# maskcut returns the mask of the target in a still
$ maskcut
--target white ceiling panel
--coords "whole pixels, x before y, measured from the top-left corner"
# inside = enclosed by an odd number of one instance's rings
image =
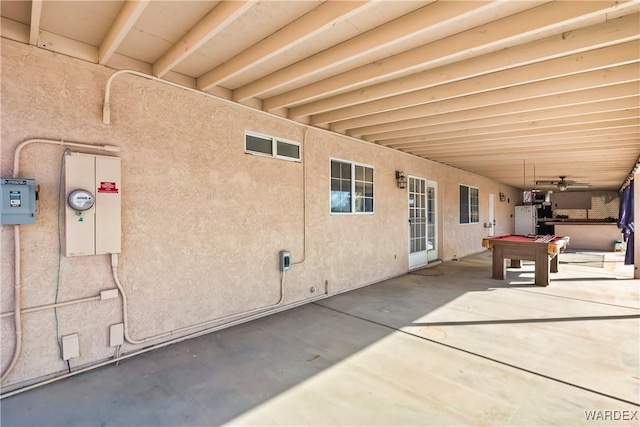
[[[48,32],[92,46],[99,46],[124,3],[123,1],[44,1],[42,7],[40,27]]]

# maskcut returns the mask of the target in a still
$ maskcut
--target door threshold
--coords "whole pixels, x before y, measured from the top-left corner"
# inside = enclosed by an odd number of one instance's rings
[[[442,260],[440,259],[435,259],[433,260],[428,262],[428,264],[422,268],[428,268],[436,266],[442,264]]]
[[[441,259],[436,259],[431,261],[430,261],[426,264],[421,265],[413,268],[408,269],[409,272],[420,270],[422,269],[434,267],[443,263]]]

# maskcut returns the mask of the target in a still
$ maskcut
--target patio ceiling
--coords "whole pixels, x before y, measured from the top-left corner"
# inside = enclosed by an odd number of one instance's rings
[[[291,119],[383,145],[495,179],[518,188],[534,187],[534,180],[557,180],[559,176],[590,185],[593,190],[619,190],[640,157],[640,1],[402,1],[398,0],[346,1],[1,1],[1,37],[117,69],[133,69]]]

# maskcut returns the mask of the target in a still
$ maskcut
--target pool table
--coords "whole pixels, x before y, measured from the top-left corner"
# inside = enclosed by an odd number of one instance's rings
[[[569,237],[546,235],[505,235],[495,237],[483,238],[482,246],[493,251],[492,262],[492,279],[504,280],[505,274],[505,259],[510,259],[512,268],[521,268],[521,260],[535,261],[535,284],[541,286],[549,286],[550,272],[558,272],[558,255],[565,249],[569,242]]]

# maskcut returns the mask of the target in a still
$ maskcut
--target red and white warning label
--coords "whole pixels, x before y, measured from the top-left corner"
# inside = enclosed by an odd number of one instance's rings
[[[116,193],[116,195],[119,191],[117,187],[115,182],[100,182],[100,184],[97,190],[100,193]]]

